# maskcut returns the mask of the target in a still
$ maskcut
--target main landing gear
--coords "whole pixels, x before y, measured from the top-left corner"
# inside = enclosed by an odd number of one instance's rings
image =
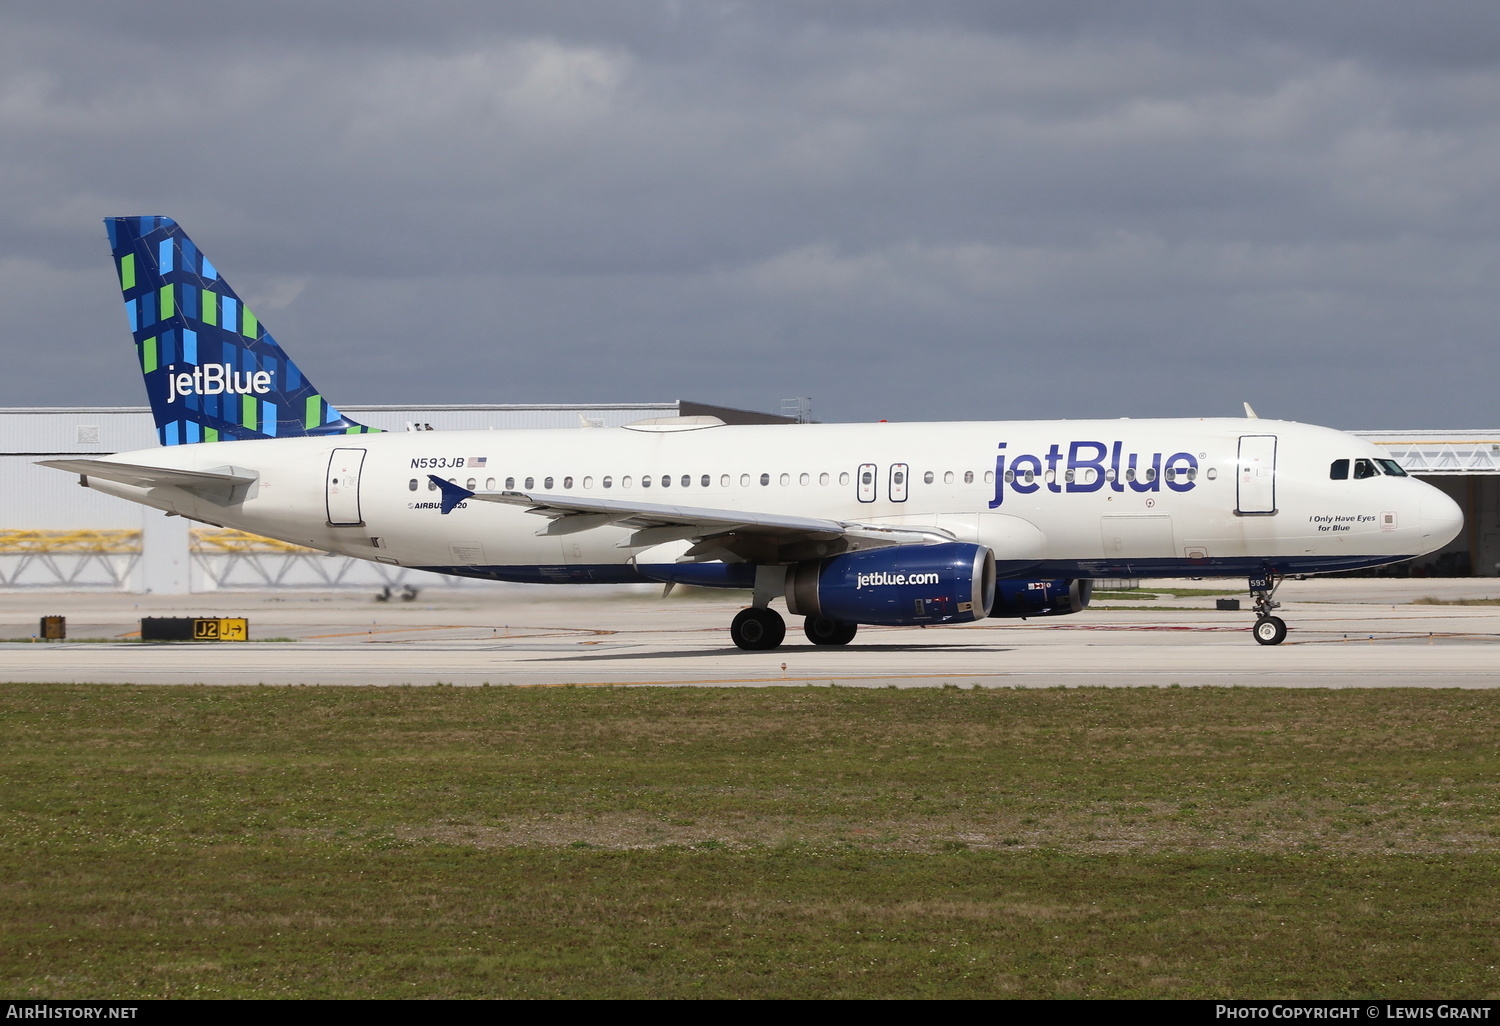
[[[730,627],[732,640],[739,649],[753,651],[773,650],[782,644],[786,633],[785,621],[778,612],[767,607],[752,607],[741,610],[735,617]]]
[[[834,646],[847,645],[857,633],[858,625],[835,620],[821,616],[809,616],[805,619],[803,628],[805,636],[816,646]]]
[[[741,610],[735,617],[731,625],[731,636],[736,646],[743,650],[762,651],[775,649],[783,643],[786,633],[786,624],[781,615],[771,608],[752,607]],[[803,629],[806,636],[814,645],[823,646],[847,645],[857,633],[857,624],[838,621],[819,616],[810,616],[805,619]]]
[[[1250,589],[1256,616],[1253,632],[1256,642],[1262,645],[1278,645],[1284,641],[1287,634],[1287,626],[1283,619],[1272,614],[1273,610],[1280,607],[1280,603],[1274,600],[1274,594],[1284,579],[1283,575],[1268,570],[1260,576],[1250,578]]]

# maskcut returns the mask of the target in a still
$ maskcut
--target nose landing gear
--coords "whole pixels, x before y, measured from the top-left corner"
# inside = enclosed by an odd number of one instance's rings
[[[1268,570],[1264,574],[1248,579],[1256,617],[1253,633],[1256,642],[1262,645],[1278,645],[1284,641],[1287,634],[1287,627],[1283,619],[1272,614],[1273,610],[1279,608],[1281,603],[1274,600],[1274,594],[1284,579],[1284,575]]]

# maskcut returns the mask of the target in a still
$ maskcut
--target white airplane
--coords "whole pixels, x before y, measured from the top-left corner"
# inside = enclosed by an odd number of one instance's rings
[[[87,487],[201,522],[392,565],[502,581],[553,583],[652,582],[750,590],[754,601],[733,619],[731,637],[741,649],[770,650],[783,642],[786,622],[770,605],[780,597],[814,645],[847,645],[859,624],[926,625],[1073,613],[1087,606],[1094,577],[1248,577],[1256,615],[1252,636],[1263,645],[1279,644],[1287,634],[1273,595],[1283,577],[1372,567],[1435,551],[1457,535],[1464,521],[1459,506],[1357,437],[1317,426],[1248,418],[728,426],[711,417],[656,418],[615,429],[383,433],[346,419],[321,396],[181,229],[164,216],[106,219],[137,354],[163,447],[98,458],[40,461],[76,474]]]

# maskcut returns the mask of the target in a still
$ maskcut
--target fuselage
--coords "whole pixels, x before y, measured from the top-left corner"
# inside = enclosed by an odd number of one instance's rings
[[[470,500],[443,514],[430,473],[472,490],[505,490],[622,499],[705,509],[795,514],[841,521],[926,527],[993,549],[1001,576],[1229,576],[1262,572],[1317,573],[1386,564],[1438,549],[1462,528],[1462,512],[1443,492],[1402,474],[1369,443],[1335,430],[1288,422],[1250,419],[1179,419],[733,426],[652,424],[612,429],[410,432],[201,443],[116,454],[115,461],[187,470],[249,472],[256,481],[229,501],[174,487],[144,488],[91,478],[93,488],[191,518],[333,552],[405,566],[500,580],[567,583],[673,580],[687,541],[624,548],[633,531],[608,524],[568,534],[544,534],[547,521],[521,508]]]

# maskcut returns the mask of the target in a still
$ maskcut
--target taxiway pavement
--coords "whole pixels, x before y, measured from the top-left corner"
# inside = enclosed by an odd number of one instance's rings
[[[788,642],[773,652],[751,653],[733,648],[726,626],[744,597],[698,593],[662,599],[643,590],[526,587],[431,589],[411,602],[377,602],[367,593],[242,592],[173,598],[73,593],[0,595],[0,637],[19,639],[0,643],[0,681],[162,684],[455,685],[942,686],[1028,687],[1085,686],[1500,687],[1500,605],[1420,604],[1427,596],[1447,602],[1500,597],[1500,579],[1453,580],[1346,579],[1287,583],[1280,594],[1291,631],[1284,645],[1266,648],[1252,642],[1250,612],[1219,612],[1212,596],[1169,597],[1169,588],[1233,588],[1234,582],[1143,582],[1162,597],[1142,602],[1102,598],[1080,615],[1027,620],[995,620],[943,628],[863,628],[848,648],[815,648],[802,637],[799,620],[789,618]],[[151,615],[248,616],[252,642],[144,644],[134,639],[140,617]],[[32,642],[39,615],[67,616],[69,642]]]

